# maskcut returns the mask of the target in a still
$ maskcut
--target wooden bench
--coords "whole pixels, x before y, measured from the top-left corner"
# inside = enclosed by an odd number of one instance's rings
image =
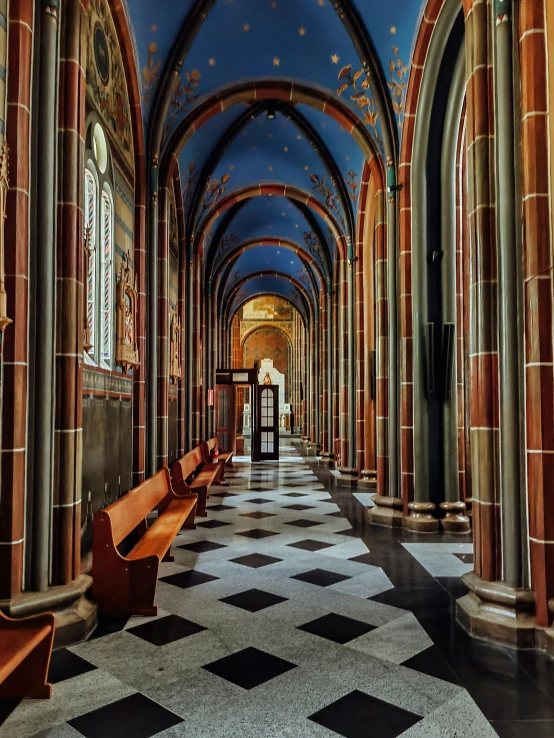
[[[206,463],[202,446],[196,446],[193,450],[186,454],[172,465],[172,483],[176,494],[182,495],[193,492],[198,493],[198,516],[206,517],[206,503],[210,486],[215,482],[220,481],[221,469],[219,464]]]
[[[50,698],[52,687],[47,681],[55,628],[53,614],[48,613],[21,619],[13,619],[0,612],[0,698]]]
[[[217,436],[208,440],[203,446],[205,462],[207,463],[211,463],[212,453],[216,447],[219,451],[219,463],[221,472],[220,481],[224,481],[225,477],[224,469],[226,464],[232,464],[233,451],[222,451],[219,445],[219,440]]]
[[[176,495],[172,489],[168,469],[164,468],[105,509],[96,513],[93,526],[93,558],[92,573],[93,579],[92,596],[99,604],[101,614],[115,616],[146,615],[157,615],[157,608],[154,603],[160,560],[173,561],[170,551],[171,544],[183,525],[194,528],[197,503],[197,494]],[[117,548],[132,532],[139,536],[138,541],[126,555],[122,555]],[[157,508],[158,518],[149,527],[146,517]]]

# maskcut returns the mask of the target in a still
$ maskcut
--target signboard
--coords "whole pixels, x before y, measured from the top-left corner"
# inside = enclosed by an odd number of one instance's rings
[[[207,399],[208,403],[208,406],[213,406],[214,404],[214,391],[215,390],[211,389],[209,390],[208,391]]]

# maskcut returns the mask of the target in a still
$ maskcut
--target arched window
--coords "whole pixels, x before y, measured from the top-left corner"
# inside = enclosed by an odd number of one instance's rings
[[[88,360],[97,365],[104,365],[110,368],[113,360],[113,341],[114,321],[113,316],[114,294],[114,209],[111,184],[108,174],[108,160],[107,142],[100,126],[97,122],[92,129],[91,149],[85,172],[85,223],[88,251],[88,272],[86,285],[87,297]]]
[[[87,353],[94,355],[96,342],[95,338],[96,330],[96,304],[97,282],[96,255],[97,219],[97,183],[94,175],[89,168],[85,168],[85,224],[87,244],[89,253],[88,264],[88,274],[86,278],[87,312],[87,319],[89,342],[90,347]]]
[[[102,193],[102,253],[101,276],[102,285],[101,296],[101,355],[103,360],[108,363],[112,360],[113,305],[113,234],[114,224],[112,199],[109,192],[105,188]]]

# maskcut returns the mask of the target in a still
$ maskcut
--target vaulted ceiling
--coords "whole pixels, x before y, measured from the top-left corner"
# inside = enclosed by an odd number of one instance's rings
[[[373,153],[382,160],[398,151],[412,46],[422,6],[422,0],[147,0],[124,0],[135,42],[135,51],[142,87],[142,104],[148,156],[177,160],[184,205],[185,232],[189,248],[204,258],[205,276],[217,292],[218,303],[232,312],[254,294],[280,294],[308,316],[322,287],[331,283],[338,236],[354,237],[364,163]]]

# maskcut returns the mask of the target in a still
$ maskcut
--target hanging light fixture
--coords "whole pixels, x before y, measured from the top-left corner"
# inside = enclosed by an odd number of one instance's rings
[[[269,108],[267,112],[267,119],[272,120],[274,120],[276,116],[275,110],[273,108]]]

